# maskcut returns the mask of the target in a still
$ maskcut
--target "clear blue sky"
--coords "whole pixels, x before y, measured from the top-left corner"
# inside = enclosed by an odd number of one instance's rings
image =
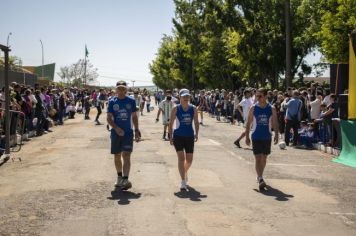
[[[84,49],[86,43],[89,51],[89,59],[99,70],[98,84],[103,85],[114,85],[119,77],[129,82],[135,80],[135,85],[152,85],[152,77],[149,71],[148,65],[154,58],[163,34],[171,34],[172,25],[172,19],[174,15],[174,7],[173,0],[68,0],[1,0],[0,29],[0,44],[6,44],[7,36],[11,31],[10,42],[12,54],[21,58],[24,65],[41,65],[41,46],[39,40],[43,41],[45,53],[45,63],[56,63],[56,72],[62,66],[69,65],[84,57]],[[320,54],[308,57],[309,63],[316,63],[320,58]],[[56,80],[60,79],[56,74]]]
[[[12,32],[10,43],[12,50],[11,54],[22,58],[24,65],[41,65],[41,46],[39,40],[43,40],[45,64],[56,62],[56,71],[62,66],[68,65],[84,57],[84,49],[86,43],[89,51],[89,59],[99,70],[100,76],[105,76],[122,78],[128,81],[136,80],[135,85],[152,85],[151,75],[147,65],[154,59],[163,34],[171,34],[172,24],[172,19],[174,15],[174,7],[173,0],[71,0],[63,0],[59,1],[49,0],[2,0],[0,5],[1,9],[0,20],[0,44],[6,44],[8,32]],[[99,77],[100,85],[114,85],[117,79]]]

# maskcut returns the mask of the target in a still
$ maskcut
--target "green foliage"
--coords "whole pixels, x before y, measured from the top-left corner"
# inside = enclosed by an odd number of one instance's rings
[[[161,88],[183,87],[194,88],[236,88],[242,85],[278,87],[285,70],[285,0],[265,0],[261,1],[250,0],[175,0],[175,17],[173,21],[173,35],[163,37],[156,59],[149,64],[154,83]],[[340,61],[347,61],[347,53],[348,33],[355,29],[356,5],[354,0],[290,0],[291,4],[292,48],[292,75],[298,75],[301,79],[311,73],[312,65],[306,64],[305,57],[315,49],[321,50],[330,62]]]
[[[325,11],[321,19],[321,28],[318,34],[320,38],[322,50],[323,53],[328,60],[333,63],[348,63],[348,50],[349,34],[354,30],[356,30],[356,4],[355,0],[329,0],[329,7]]]

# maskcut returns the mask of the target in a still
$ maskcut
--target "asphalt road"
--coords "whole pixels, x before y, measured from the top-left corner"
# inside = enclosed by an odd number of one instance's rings
[[[331,156],[315,151],[309,151],[290,148],[284,151],[275,146],[268,160],[265,178],[271,189],[263,194],[257,191],[252,151],[244,145],[240,150],[233,145],[234,138],[243,130],[241,126],[226,124],[210,118],[205,118],[206,125],[201,128],[199,140],[196,144],[194,160],[189,176],[190,191],[184,194],[179,191],[180,182],[177,167],[177,158],[173,147],[161,139],[163,125],[155,123],[156,109],[150,114],[146,113],[139,118],[143,141],[135,145],[132,157],[132,168],[130,178],[134,187],[126,192],[112,191],[116,175],[113,163],[113,158],[109,151],[109,133],[104,125],[96,126],[93,121],[84,121],[80,114],[76,119],[67,121],[63,127],[55,127],[54,132],[35,139],[23,146],[21,152],[13,155],[22,158],[22,162],[9,162],[0,167],[0,235],[245,235],[356,235],[356,169],[333,163]],[[104,114],[100,120],[106,119]]]

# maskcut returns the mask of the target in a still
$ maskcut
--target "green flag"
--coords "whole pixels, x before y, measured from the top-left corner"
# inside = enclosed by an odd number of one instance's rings
[[[85,46],[85,57],[88,57],[89,52],[88,51],[86,44]]]

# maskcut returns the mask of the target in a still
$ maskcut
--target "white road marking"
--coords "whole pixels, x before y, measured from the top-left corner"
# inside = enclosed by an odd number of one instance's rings
[[[279,166],[286,166],[301,167],[316,167],[320,165],[311,165],[295,164],[279,163],[269,163],[266,165]]]
[[[210,139],[207,139],[213,144],[218,146],[222,146],[220,145],[222,144],[214,140]]]
[[[348,213],[334,212],[329,212],[329,214],[334,215],[345,215],[356,216],[356,213]]]
[[[250,164],[252,163],[246,160],[242,157],[238,155],[237,155],[233,152],[232,151],[228,151],[232,156],[236,157],[240,160],[244,161],[249,164]]]

